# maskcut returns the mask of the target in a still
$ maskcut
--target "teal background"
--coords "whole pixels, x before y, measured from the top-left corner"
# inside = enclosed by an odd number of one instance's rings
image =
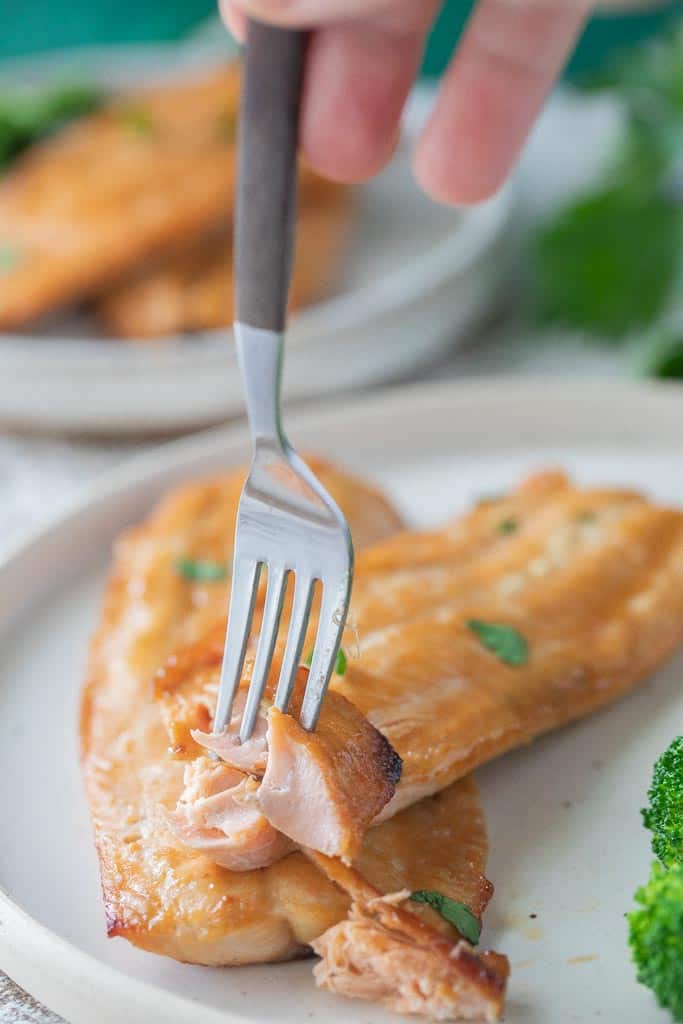
[[[208,16],[215,14],[215,0],[0,0],[0,57],[93,43],[171,40],[180,38]],[[677,16],[683,15],[683,0],[677,0],[650,13],[625,16],[596,16],[589,25],[570,64],[570,74],[598,66],[614,48],[653,34]],[[470,0],[448,0],[430,41],[425,60],[424,74],[437,75],[443,68],[471,8]]]

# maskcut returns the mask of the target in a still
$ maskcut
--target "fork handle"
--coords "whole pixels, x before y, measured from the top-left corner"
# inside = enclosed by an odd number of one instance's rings
[[[280,29],[254,20],[248,20],[240,123],[235,238],[236,293],[237,319],[243,324],[280,333],[284,330],[293,251],[296,201],[296,162],[300,105],[306,38],[306,32]]]

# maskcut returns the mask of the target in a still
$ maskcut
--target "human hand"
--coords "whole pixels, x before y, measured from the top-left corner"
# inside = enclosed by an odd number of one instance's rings
[[[469,204],[488,197],[501,185],[513,165],[551,87],[579,35],[591,5],[589,0],[479,0],[455,55],[443,79],[436,106],[417,144],[414,159],[415,176],[428,194],[446,203]],[[354,182],[368,178],[380,170],[395,149],[402,109],[420,64],[425,37],[441,6],[441,0],[220,0],[224,18],[236,36],[243,39],[246,15],[285,26],[314,29],[307,58],[301,126],[301,145],[309,161],[320,173],[336,180]]]

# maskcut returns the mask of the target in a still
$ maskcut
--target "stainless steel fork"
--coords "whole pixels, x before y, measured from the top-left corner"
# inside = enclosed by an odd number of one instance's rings
[[[281,711],[287,711],[306,633],[316,581],[320,581],[322,591],[319,623],[300,720],[305,729],[314,729],[337,656],[348,610],[353,570],[353,549],[348,525],[338,506],[283,436],[280,413],[280,385],[287,300],[294,237],[297,135],[305,42],[304,33],[273,28],[251,20],[248,24],[240,123],[235,243],[237,318],[235,333],[254,454],[238,507],[229,620],[213,731],[223,731],[230,720],[246,654],[261,569],[267,567],[268,578],[260,635],[240,730],[242,742],[252,734],[272,662],[289,574],[295,575],[292,611],[274,703]]]

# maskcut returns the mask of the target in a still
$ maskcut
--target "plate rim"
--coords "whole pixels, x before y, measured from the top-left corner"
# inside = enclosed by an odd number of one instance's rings
[[[644,446],[681,447],[681,441],[663,426],[668,418],[674,425],[679,418],[683,393],[679,385],[666,382],[644,383],[626,381],[567,382],[552,377],[523,380],[497,378],[427,383],[370,394],[342,404],[308,406],[289,417],[295,430],[315,432],[333,427],[336,419],[363,415],[379,419],[408,412],[410,419],[439,409],[442,416],[455,404],[474,410],[486,407],[508,411],[516,407],[524,418],[540,400],[575,416],[590,407],[601,413],[601,429],[618,430],[609,413],[627,406],[630,421],[642,428]],[[76,993],[79,985],[122,1001],[114,1009],[117,1017],[124,1008],[132,1024],[148,1022],[151,1007],[158,1015],[161,1006],[171,1024],[193,1022],[253,1024],[253,1019],[229,1008],[220,1011],[194,1003],[151,982],[143,981],[99,960],[33,917],[0,885],[0,965],[18,983],[57,1012],[67,1016],[87,995]],[[20,564],[37,545],[49,543],[53,532],[67,527],[77,516],[90,513],[147,485],[158,484],[175,469],[185,471],[196,458],[212,458],[225,451],[227,464],[248,441],[247,424],[239,423],[202,432],[158,446],[145,453],[135,455],[80,490],[77,494],[0,553],[0,578]],[[632,438],[614,433],[614,444],[631,444]],[[78,1015],[76,1024],[88,1018]],[[29,604],[38,599],[35,593]]]

